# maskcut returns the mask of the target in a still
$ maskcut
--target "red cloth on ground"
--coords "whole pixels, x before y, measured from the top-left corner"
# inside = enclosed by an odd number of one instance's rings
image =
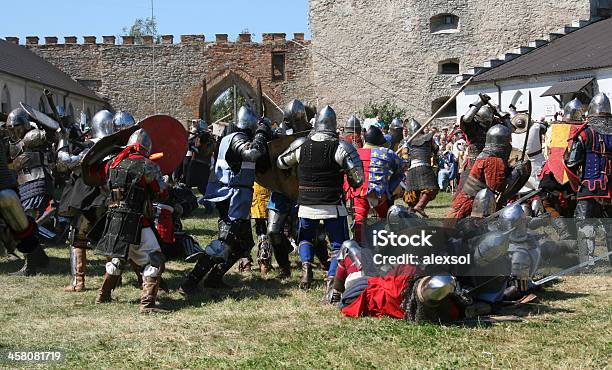
[[[354,302],[341,310],[344,315],[350,317],[362,317],[366,316],[379,317],[387,316],[400,319],[404,318],[404,310],[400,307],[404,299],[404,293],[409,281],[413,279],[417,274],[418,270],[416,266],[410,265],[399,265],[390,272],[387,276],[381,277],[371,277],[368,281],[368,286]]]

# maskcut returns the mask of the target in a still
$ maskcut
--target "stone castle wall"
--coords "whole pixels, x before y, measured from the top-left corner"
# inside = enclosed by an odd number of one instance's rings
[[[524,45],[578,19],[590,19],[591,3],[587,0],[508,0],[502,1],[490,0],[310,0],[310,24],[312,36],[312,52],[317,98],[320,103],[334,106],[343,118],[369,102],[390,98],[408,110],[410,115],[423,119],[432,114],[432,101],[453,95],[455,75],[438,74],[438,63],[443,60],[458,59],[461,73],[514,47]],[[458,29],[432,33],[430,18],[445,13],[459,17]],[[327,57],[349,68],[349,71],[330,62]],[[370,85],[361,78],[374,83],[387,91]]]
[[[244,93],[253,97],[257,79],[261,79],[264,93],[280,106],[284,106],[290,99],[297,98],[319,107],[329,103],[335,108],[341,121],[370,102],[389,98],[407,110],[409,115],[421,119],[428,117],[436,105],[454,92],[456,75],[438,73],[442,61],[458,62],[461,73],[515,47],[524,45],[578,19],[589,19],[592,6],[590,0],[542,0],[535,2],[524,0],[310,0],[309,17],[313,41],[305,41],[302,34],[294,34],[294,39],[306,47],[297,45],[282,34],[265,34],[261,43],[253,43],[249,34],[240,35],[235,42],[229,42],[226,35],[218,34],[212,42],[205,41],[204,35],[183,35],[176,44],[170,35],[161,36],[161,44],[155,44],[156,70],[152,68],[152,37],[144,38],[144,45],[134,45],[134,39],[124,36],[121,46],[112,35],[96,41],[95,37],[84,37],[84,43],[78,44],[75,37],[67,37],[62,45],[56,37],[46,37],[43,45],[37,38],[27,38],[26,46],[105,98],[114,109],[126,109],[139,118],[158,112],[170,114],[184,121],[197,117],[201,109],[202,81],[206,79],[208,106],[223,91],[235,83]],[[432,32],[432,18],[446,13],[458,18],[457,28]],[[278,52],[285,53],[286,80],[279,81],[272,78],[272,54]],[[276,120],[282,116],[271,101],[267,101],[266,108]],[[153,108],[153,74],[156,81],[157,110]]]
[[[57,37],[47,37],[44,44],[38,44],[38,38],[27,38],[26,46],[83,84],[91,88],[107,100],[114,110],[129,110],[137,119],[156,113],[169,114],[185,122],[198,116],[203,93],[202,82],[206,80],[208,104],[212,103],[223,91],[235,84],[246,95],[256,101],[257,78],[261,80],[263,93],[278,105],[283,106],[290,100],[296,97],[308,102],[313,102],[312,72],[311,57],[308,49],[310,42],[304,40],[303,34],[294,34],[294,40],[306,46],[306,49],[285,38],[285,34],[265,34],[262,43],[251,42],[251,35],[243,34],[234,42],[229,42],[226,35],[216,35],[215,42],[206,42],[203,35],[182,35],[180,43],[174,43],[172,36],[162,36],[161,43],[155,44],[155,73],[153,69],[153,47],[151,38],[144,40],[144,44],[135,45],[132,37],[124,37],[120,46],[112,36],[104,37],[101,44],[92,37],[85,37],[85,43],[76,43],[76,37],[66,37],[64,44],[57,44]],[[280,81],[272,79],[272,53],[285,53],[285,79]],[[267,111],[276,119],[283,117],[271,101],[266,100]],[[156,111],[153,104],[154,77],[155,81]]]

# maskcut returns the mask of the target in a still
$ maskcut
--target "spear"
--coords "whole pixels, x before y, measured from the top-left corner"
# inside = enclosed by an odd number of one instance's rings
[[[402,147],[398,149],[397,153],[399,153],[406,145],[410,143],[419,135],[420,135],[423,130],[433,122],[433,120],[437,118],[441,112],[448,107],[457,97],[461,93],[462,93],[473,80],[475,76],[472,76],[444,103],[425,123],[406,141]]]

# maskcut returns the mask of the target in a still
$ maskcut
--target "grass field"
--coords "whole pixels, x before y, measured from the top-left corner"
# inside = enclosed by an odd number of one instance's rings
[[[123,286],[115,291],[116,302],[104,305],[93,304],[103,271],[102,260],[92,255],[87,277],[88,292],[80,293],[64,293],[61,288],[68,283],[68,249],[49,249],[53,262],[45,274],[31,278],[10,278],[5,273],[17,269],[16,263],[0,260],[0,350],[63,350],[66,355],[66,361],[53,365],[59,368],[347,368],[549,368],[610,368],[612,349],[612,279],[608,277],[570,277],[538,294],[538,300],[519,311],[524,321],[492,325],[456,326],[413,325],[401,320],[385,319],[348,319],[340,315],[337,309],[319,303],[323,290],[300,291],[297,287],[298,270],[289,281],[281,283],[271,278],[262,278],[258,272],[241,275],[232,270],[225,281],[236,288],[229,290],[210,290],[195,299],[185,300],[175,291],[160,296],[161,305],[174,311],[170,315],[143,316],[138,313],[139,290],[134,285],[134,273],[125,273]],[[186,220],[186,226],[203,245],[215,236],[216,219]],[[190,266],[184,263],[170,262],[165,276],[172,288],[177,288]],[[446,212],[449,196],[441,195],[429,211],[432,216],[441,216]],[[0,362],[2,368],[49,366]],[[322,283],[323,274],[319,272],[316,277]]]

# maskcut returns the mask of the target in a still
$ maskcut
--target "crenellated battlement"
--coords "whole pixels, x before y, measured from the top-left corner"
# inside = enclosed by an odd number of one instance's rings
[[[234,41],[230,41],[228,34],[215,34],[214,41],[207,41],[205,35],[199,34],[180,35],[175,43],[175,35],[159,35],[159,41],[154,45],[176,45],[185,44],[190,45],[199,44],[203,45],[218,44],[260,44],[265,45],[283,43],[289,42],[285,33],[263,33],[261,42],[254,42],[251,33],[241,33]],[[24,46],[63,45],[115,45],[119,46],[146,45],[151,45],[155,42],[153,36],[141,36],[141,43],[137,44],[135,36],[120,36],[120,41],[116,36],[110,35],[108,36],[102,36],[101,40],[94,36],[82,36],[82,42],[79,41],[77,36],[63,36],[64,42],[60,44],[58,36],[44,36],[44,44],[40,44],[41,38],[37,36],[26,36]],[[305,37],[304,33],[294,33],[292,41],[309,42]],[[15,44],[20,44],[22,40],[18,37],[6,36],[5,41]]]

